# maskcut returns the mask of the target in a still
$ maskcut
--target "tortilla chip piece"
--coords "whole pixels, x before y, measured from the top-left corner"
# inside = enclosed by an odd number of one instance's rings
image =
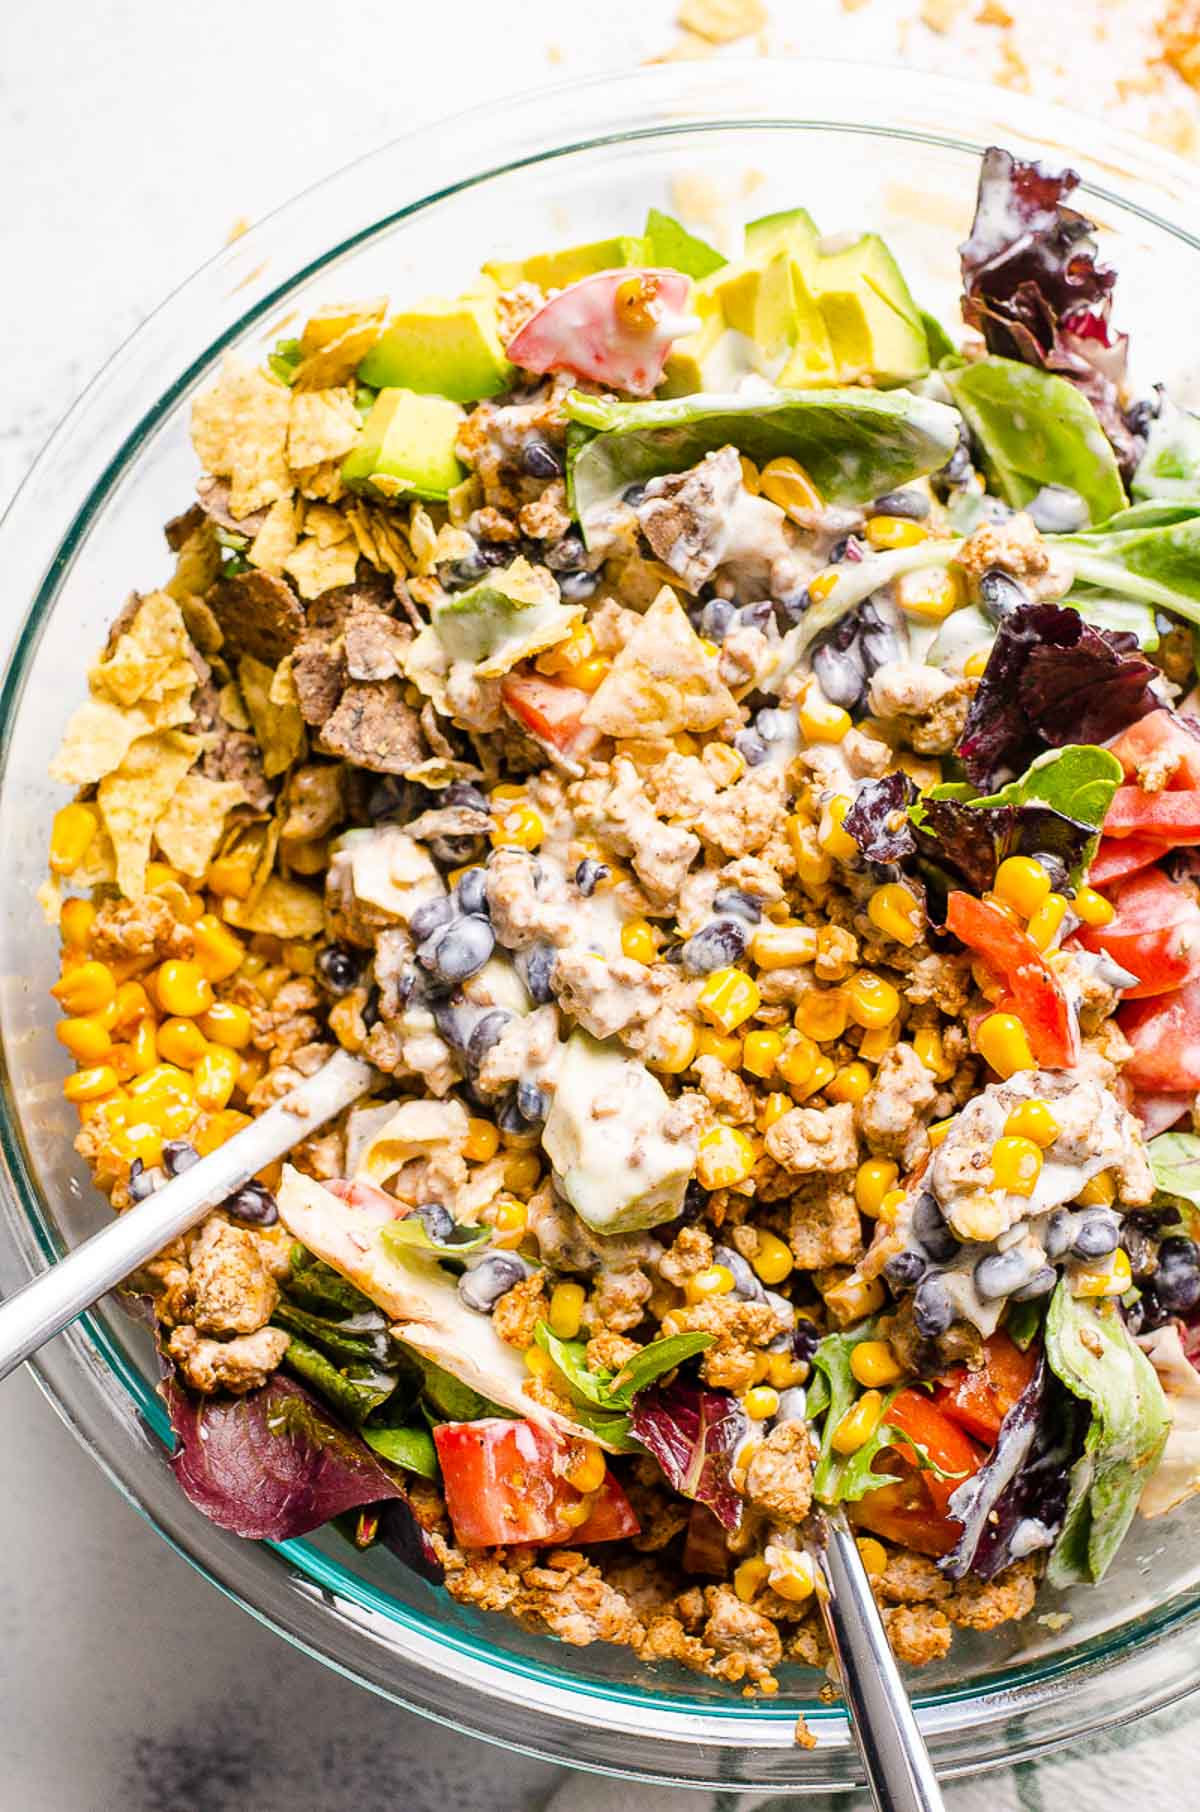
[[[163,589],[172,597],[180,602],[192,595],[203,594],[219,576],[222,555],[213,524],[198,504],[166,527],[168,543],[176,554],[176,571]]]
[[[144,890],[145,871],[155,827],[202,746],[200,739],[172,730],[141,738],[130,746],[119,768],[100,780],[96,802],[115,851],[117,884],[121,892],[132,899]]]
[[[294,549],[297,541],[296,516],[298,511],[291,496],[278,500],[272,505],[246,556],[250,565],[276,577],[282,577],[285,561]]]
[[[305,754],[306,742],[304,720],[296,703],[277,704],[272,697],[274,670],[251,657],[246,657],[239,663],[238,678],[241,691],[263,758],[263,771],[269,779],[283,772]]]
[[[306,324],[300,339],[302,358],[293,375],[293,392],[314,391],[349,383],[361,361],[372,348],[382,328],[387,309],[387,297],[349,305],[330,305],[314,314]]]
[[[301,597],[306,600],[314,599],[326,591],[354,583],[359,555],[357,542],[352,537],[331,545],[322,546],[316,536],[307,536],[285,562],[285,569],[295,581]]]
[[[741,721],[733,695],[718,676],[716,661],[707,654],[673,590],[665,586],[615,659],[611,669],[583,712],[583,722],[615,737],[668,737],[683,732],[705,732],[720,728],[734,731]]]
[[[192,440],[197,456],[208,474],[230,479],[229,511],[239,520],[291,493],[292,483],[285,455],[292,397],[289,389],[262,370],[230,354],[214,386],[194,400],[192,411]]]
[[[190,639],[202,655],[210,658],[219,652],[224,642],[223,632],[210,607],[200,595],[186,595],[179,600],[181,611]]]
[[[725,44],[762,30],[768,24],[768,14],[763,0],[683,0],[676,17],[679,26],[712,44]]]
[[[245,732],[251,730],[251,724],[241,692],[237,683],[232,680],[220,688],[217,699],[217,708],[224,723],[236,730]]]
[[[254,900],[241,901],[231,897],[224,901],[222,910],[224,919],[238,929],[272,935],[287,939],[305,939],[321,935],[326,927],[322,895],[298,883],[274,874],[267,880]]]
[[[49,768],[51,778],[74,787],[92,784],[119,768],[131,746],[138,740],[188,722],[192,715],[190,687],[170,694],[158,703],[124,710],[102,699],[90,699],[76,709],[68,722],[61,745]]]
[[[158,702],[169,692],[196,682],[197,675],[189,657],[191,645],[179,604],[164,591],[148,593],[137,603],[133,616],[104,658],[90,669],[88,679],[93,696],[123,707],[132,707],[147,699]]]
[[[248,654],[272,667],[292,650],[304,628],[305,619],[299,601],[286,581],[263,572],[251,571],[225,579],[211,590],[209,602],[224,635],[227,657],[237,659]]]
[[[198,773],[188,773],[183,778],[155,827],[155,839],[165,859],[184,874],[197,880],[204,875],[221,842],[228,812],[235,806],[245,802],[244,790],[237,783],[211,780]]]
[[[327,461],[341,459],[353,448],[361,433],[361,422],[350,388],[331,388],[293,393],[288,441],[288,461],[293,470],[310,468]]]

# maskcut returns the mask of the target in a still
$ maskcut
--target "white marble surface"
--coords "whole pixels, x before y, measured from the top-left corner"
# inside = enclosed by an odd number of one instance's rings
[[[637,61],[671,43],[671,0],[524,0],[505,9],[459,0],[449,47],[414,0],[356,0],[351,8],[308,0],[215,0],[186,9],[171,0],[62,0],[53,8],[0,0],[0,248],[5,330],[0,336],[0,506],[77,390],[154,304],[221,244],[238,217],[258,217],[324,173],[410,126],[494,95]],[[559,1769],[497,1754],[398,1712],[286,1648],[199,1580],[126,1505],[79,1450],[25,1376],[0,1390],[0,1690],[0,1812],[367,1812],[379,1805],[523,1812],[561,1788],[557,1804],[622,1805],[625,1795],[568,1788]],[[866,16],[843,14],[836,0],[775,0],[777,42],[803,35],[810,50],[880,53]],[[1009,1781],[993,1803],[1033,1808],[1060,1796],[1060,1777],[1036,1769]],[[1151,1780],[1157,1806],[1172,1803],[1153,1726],[1136,1745],[1145,1763],[1121,1789]],[[1097,1762],[1085,1800],[1110,1804],[1107,1767]],[[1175,1754],[1189,1746],[1188,1723],[1170,1717]]]

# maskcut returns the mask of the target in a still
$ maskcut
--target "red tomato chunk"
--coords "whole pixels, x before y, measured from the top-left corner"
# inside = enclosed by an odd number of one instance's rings
[[[620,1484],[609,1470],[595,1495],[589,1516],[581,1526],[571,1526],[562,1513],[580,1502],[580,1493],[555,1469],[564,1457],[564,1446],[551,1433],[529,1422],[493,1418],[467,1423],[447,1423],[434,1428],[434,1438],[442,1473],[445,1499],[457,1542],[464,1548],[529,1544],[590,1544],[639,1534],[640,1525]]]

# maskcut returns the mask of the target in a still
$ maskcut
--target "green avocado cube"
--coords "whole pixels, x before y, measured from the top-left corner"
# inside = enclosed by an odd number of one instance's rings
[[[645,232],[647,260],[652,266],[677,270],[695,279],[701,279],[724,267],[727,260],[706,242],[689,233],[678,220],[652,207],[648,213]]]
[[[809,287],[804,269],[790,247],[786,246],[728,266],[696,287],[720,309],[725,325],[752,343],[755,364],[763,376],[799,387],[836,382],[836,365],[825,319]]]
[[[919,312],[893,256],[880,236],[868,233],[842,251],[819,255],[806,266],[806,273],[825,320],[837,364],[839,383],[850,384],[869,379],[881,387],[901,385],[929,372],[928,340]]]
[[[400,388],[465,404],[495,395],[509,387],[514,376],[498,334],[494,292],[425,301],[393,315],[377,342],[358,367],[359,380],[377,389]]]
[[[450,491],[466,476],[455,452],[455,443],[465,414],[458,405],[441,396],[419,394],[410,389],[388,388],[381,390],[367,418],[360,441],[343,462],[342,477],[348,488],[367,490],[387,498],[410,496],[433,501],[445,501]]]
[[[536,254],[521,260],[491,260],[483,266],[484,273],[495,281],[502,290],[510,289],[522,282],[530,282],[545,290],[563,288],[585,277],[605,270],[646,264],[647,242],[641,237],[621,236],[566,248],[556,252]]]
[[[816,254],[819,232],[810,214],[803,207],[766,215],[748,223],[745,229],[745,251],[747,258],[760,259],[786,247],[795,251],[801,256]]]

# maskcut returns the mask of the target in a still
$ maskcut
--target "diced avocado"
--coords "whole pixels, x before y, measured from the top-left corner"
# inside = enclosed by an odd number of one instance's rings
[[[494,293],[428,300],[393,315],[379,340],[357,368],[361,382],[380,389],[397,387],[465,404],[498,394],[512,383],[513,373],[498,334]]]
[[[929,372],[928,342],[920,315],[893,256],[878,235],[868,233],[842,251],[818,256],[806,265],[806,272],[826,323],[837,363],[839,383],[855,383],[867,378],[882,386],[899,385]]]
[[[701,279],[722,268],[727,262],[723,256],[704,241],[691,234],[673,217],[652,208],[648,212],[645,231],[645,240],[648,262],[653,266],[677,270],[695,279]]]
[[[695,286],[691,304],[706,326],[692,338],[705,365],[705,383],[691,388],[713,388],[713,374],[709,367],[718,340],[709,324],[711,312],[718,311],[724,327],[743,337],[749,367],[774,380],[786,369],[788,383],[802,388],[835,382],[836,368],[824,318],[807,284],[804,268],[786,246],[757,260],[748,259],[727,265]],[[681,342],[675,351],[682,352],[689,342]]]
[[[565,1047],[550,1114],[543,1131],[543,1146],[554,1167],[562,1191],[588,1227],[605,1234],[654,1227],[679,1216],[695,1159],[695,1140],[665,1138],[660,1129],[672,1106],[661,1084],[641,1062],[625,1053],[616,1043],[601,1043],[577,1029]]]
[[[491,260],[482,269],[503,289],[510,289],[522,282],[532,282],[544,290],[562,288],[599,271],[644,264],[647,259],[646,241],[640,237],[624,236],[562,249],[556,252],[536,254],[522,260]]]
[[[694,394],[706,388],[706,374],[721,341],[728,331],[723,317],[719,310],[711,307],[707,314],[701,313],[702,325],[696,332],[674,342],[665,365],[663,378],[656,393],[661,396],[674,397]],[[747,370],[754,368],[748,363]]]
[[[774,213],[747,223],[745,230],[745,253],[748,258],[761,258],[785,247],[795,250],[802,256],[816,254],[819,232],[810,214],[803,207]]]
[[[583,606],[562,604],[557,585],[550,575],[519,556],[507,569],[496,570],[467,590],[448,596],[433,606],[430,625],[450,662],[469,662],[484,677],[507,671],[518,660],[549,647],[566,636],[574,622],[583,614]]]
[[[370,489],[387,498],[410,496],[442,502],[465,475],[453,449],[465,414],[457,404],[439,395],[421,395],[405,387],[382,389],[368,415],[361,440],[342,464],[342,478],[349,488]]]

